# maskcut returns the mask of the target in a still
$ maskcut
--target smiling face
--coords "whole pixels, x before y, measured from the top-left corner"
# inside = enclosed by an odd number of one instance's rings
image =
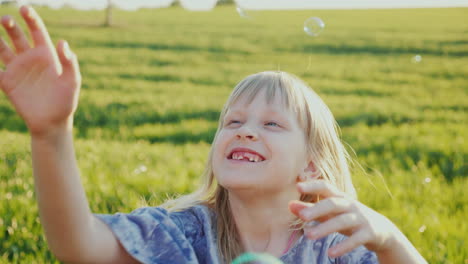
[[[242,189],[260,189],[264,191],[276,191],[284,190],[286,186],[293,188],[298,175],[306,166],[306,144],[304,134],[294,114],[290,112],[283,101],[281,96],[277,94],[268,101],[263,88],[251,101],[247,96],[242,96],[229,107],[225,115],[213,146],[213,172],[220,185],[229,190]]]

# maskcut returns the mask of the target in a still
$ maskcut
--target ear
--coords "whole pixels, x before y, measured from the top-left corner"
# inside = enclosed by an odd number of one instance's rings
[[[306,165],[302,172],[299,174],[298,181],[305,181],[313,179],[318,179],[320,175],[320,173],[316,166],[315,166],[314,162],[310,160]]]

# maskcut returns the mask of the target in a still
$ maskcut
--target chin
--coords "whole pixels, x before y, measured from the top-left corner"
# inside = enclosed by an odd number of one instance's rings
[[[246,176],[244,177],[221,177],[217,178],[218,182],[221,186],[229,191],[238,192],[254,191],[258,194],[260,192],[276,192],[282,188],[279,183],[274,185],[270,182],[263,180],[257,177],[255,178],[252,176]]]
[[[230,190],[239,189],[253,189],[257,188],[262,185],[258,182],[254,182],[252,178],[248,179],[244,179],[227,177],[223,178],[224,177],[220,177],[219,179],[218,177],[218,183],[223,187],[226,189]]]
[[[244,189],[256,189],[260,187],[258,186],[262,186],[262,183],[258,181],[251,177],[217,177],[217,180],[219,184],[223,187],[228,190]]]

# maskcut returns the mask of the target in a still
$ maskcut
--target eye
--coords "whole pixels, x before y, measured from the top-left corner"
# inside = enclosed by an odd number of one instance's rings
[[[242,123],[238,120],[228,120],[230,121],[226,122],[227,125],[235,124],[239,124]]]
[[[279,124],[273,121],[270,121],[265,123],[266,126],[279,127]]]

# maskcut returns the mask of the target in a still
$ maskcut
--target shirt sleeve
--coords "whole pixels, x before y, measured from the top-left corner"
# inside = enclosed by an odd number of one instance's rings
[[[185,235],[183,228],[179,226],[180,222],[170,216],[165,209],[156,207],[145,207],[136,210],[128,214],[119,213],[112,215],[95,214],[96,217],[108,225],[123,246],[130,255],[142,263],[198,263],[194,250],[190,242]]]
[[[350,252],[339,257],[334,259],[331,263],[340,264],[378,264],[379,262],[375,252],[369,250],[363,246],[359,246]],[[348,238],[343,235],[338,233],[334,238],[330,245],[332,247],[337,244]]]

